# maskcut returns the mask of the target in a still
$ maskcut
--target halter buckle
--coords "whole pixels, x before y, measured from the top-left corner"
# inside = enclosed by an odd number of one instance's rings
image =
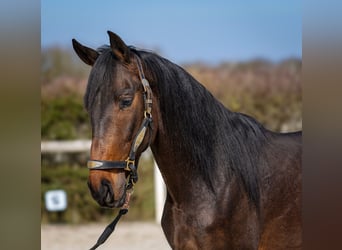
[[[152,114],[150,112],[146,111],[144,111],[144,118],[151,118],[152,116]]]
[[[131,160],[128,158],[125,160],[126,164],[126,168],[125,166],[124,170],[131,172],[132,170],[130,166],[132,163],[133,167],[135,163],[135,160]]]

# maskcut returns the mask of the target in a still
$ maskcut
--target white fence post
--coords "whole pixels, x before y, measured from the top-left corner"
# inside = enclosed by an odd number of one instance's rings
[[[155,161],[154,162],[154,176],[155,196],[155,212],[156,210],[155,218],[157,223],[160,223],[163,211],[163,209],[166,197],[166,187],[158,167]]]

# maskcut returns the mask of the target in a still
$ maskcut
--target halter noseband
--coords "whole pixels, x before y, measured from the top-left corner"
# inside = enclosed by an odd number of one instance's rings
[[[129,173],[126,189],[131,189],[138,180],[137,169],[135,163],[136,153],[144,138],[148,127],[151,127],[152,121],[152,91],[150,87],[149,83],[145,77],[144,74],[140,58],[135,54],[140,79],[143,87],[143,93],[145,109],[144,112],[144,119],[133,141],[129,154],[128,158],[124,161],[117,161],[95,160],[88,160],[87,164],[88,170],[102,170],[119,169],[123,169]]]

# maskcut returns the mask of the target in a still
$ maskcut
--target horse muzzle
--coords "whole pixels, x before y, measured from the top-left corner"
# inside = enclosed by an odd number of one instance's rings
[[[120,193],[119,195],[114,193],[113,188],[111,184],[108,180],[104,179],[100,181],[100,185],[97,190],[92,186],[90,182],[88,180],[88,186],[92,196],[97,202],[100,206],[104,207],[113,208],[117,208],[122,207],[125,201],[126,193],[125,187],[124,190],[121,195]]]

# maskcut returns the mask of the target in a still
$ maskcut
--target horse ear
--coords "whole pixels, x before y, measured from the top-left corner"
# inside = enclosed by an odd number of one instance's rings
[[[130,50],[120,37],[114,33],[110,31],[107,31],[108,34],[110,39],[110,46],[112,50],[112,51],[118,59],[124,62],[129,63],[130,61]]]
[[[92,49],[82,45],[77,41],[74,39],[72,39],[73,48],[81,60],[85,63],[91,66],[93,65],[99,55],[100,54],[96,51]]]

